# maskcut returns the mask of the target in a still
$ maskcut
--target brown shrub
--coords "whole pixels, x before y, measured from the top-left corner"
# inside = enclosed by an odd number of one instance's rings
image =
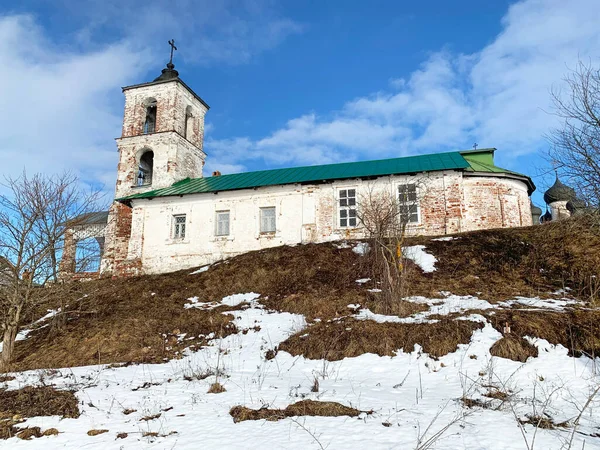
[[[44,436],[55,436],[59,434],[59,431],[55,428],[48,428],[50,429],[46,429],[42,434]]]
[[[397,350],[402,349],[407,352],[413,351],[415,344],[419,344],[424,352],[434,357],[440,357],[456,350],[459,344],[466,344],[470,342],[473,331],[483,328],[483,323],[463,320],[442,319],[438,322],[417,324],[411,323],[379,323],[369,320],[346,319],[329,323],[319,322],[300,332],[290,337],[279,345],[279,349],[294,355],[302,355],[307,358],[314,359],[340,360],[346,357],[355,357],[367,353],[373,353],[383,356],[393,356]]]
[[[236,423],[247,420],[259,420],[263,419],[271,421],[275,421],[283,419],[287,417],[304,416],[326,416],[330,417],[345,416],[355,417],[364,412],[335,402],[325,402],[309,400],[303,400],[288,406],[284,409],[273,409],[263,408],[256,410],[241,406],[236,406],[230,409],[230,414]]]
[[[226,390],[223,385],[222,385],[218,382],[216,382],[211,384],[207,393],[211,393],[215,394],[218,393],[222,393],[226,391]]]
[[[495,343],[490,349],[490,355],[522,362],[526,362],[529,357],[538,357],[538,349],[523,338],[506,335]]]
[[[24,417],[50,416],[57,415],[66,418],[78,418],[80,414],[77,397],[71,392],[58,390],[51,386],[37,387],[28,386],[17,390],[0,390],[0,415],[4,416],[8,415],[13,416],[18,415]]]
[[[16,436],[21,439],[24,440],[29,440],[32,438],[38,438],[42,436],[43,435],[41,431],[40,427],[36,426],[32,427],[28,427],[21,430],[17,432]]]

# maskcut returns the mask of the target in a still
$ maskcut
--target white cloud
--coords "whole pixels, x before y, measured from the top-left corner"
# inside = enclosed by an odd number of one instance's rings
[[[3,106],[0,110],[0,147],[1,175],[16,175],[26,168],[29,173],[42,172],[51,173],[70,169],[92,184],[102,184],[109,195],[113,193],[118,153],[113,139],[120,135],[122,119],[122,96],[118,87],[139,82],[151,68],[157,72],[156,61],[166,61],[168,38],[186,36],[185,41],[199,46],[181,53],[188,56],[193,54],[199,61],[189,61],[195,64],[237,64],[249,61],[254,55],[278,45],[288,34],[300,32],[300,26],[288,19],[277,16],[268,3],[258,2],[237,3],[177,0],[178,5],[154,1],[108,1],[83,0],[65,5],[75,29],[65,31],[58,41],[50,37],[32,15],[0,15],[0,60],[4,62],[0,75],[0,96]],[[164,48],[154,49],[156,41],[164,41]],[[105,45],[106,35],[115,39]],[[226,167],[232,170],[241,166],[233,164]],[[75,37],[75,41],[65,39],[67,35]]]
[[[550,115],[550,88],[559,84],[569,67],[573,67],[578,59],[591,57],[596,63],[600,46],[600,3],[596,0],[526,0],[511,6],[502,21],[503,29],[493,41],[476,53],[467,55],[441,51],[432,55],[406,79],[390,78],[390,89],[352,100],[330,115],[308,114],[289,120],[285,127],[259,140],[246,142],[243,152],[238,153],[232,148],[223,160],[245,165],[258,157],[271,165],[312,164],[340,160],[366,159],[376,157],[402,156],[408,153],[431,152],[470,148],[475,141],[481,146],[498,147],[500,160],[507,163],[516,156],[537,152],[546,146],[543,136],[555,123],[556,118]],[[218,143],[214,140],[207,148]],[[215,151],[217,160],[222,157]]]

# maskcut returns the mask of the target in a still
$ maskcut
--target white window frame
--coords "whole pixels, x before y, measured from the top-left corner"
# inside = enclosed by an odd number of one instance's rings
[[[396,193],[398,201],[398,205],[400,210],[400,219],[402,220],[404,213],[402,213],[402,209],[408,207],[409,218],[416,214],[416,221],[412,221],[410,220],[406,222],[406,226],[413,226],[421,224],[421,213],[419,193],[419,188],[417,182],[408,182],[396,184]],[[414,200],[409,200],[407,195],[406,201],[402,199],[400,189],[405,186],[414,186],[414,192],[415,196]],[[409,211],[413,205],[416,210],[412,212]],[[407,194],[410,195],[410,192]]]
[[[230,210],[219,210],[215,212],[215,237],[226,237],[230,236],[231,232],[231,214]],[[226,215],[227,217],[226,224],[227,222],[227,228],[225,233],[219,232],[219,225],[221,222],[220,218]]]
[[[357,205],[358,204],[357,197],[358,191],[356,187],[345,187],[343,188],[338,188],[336,198],[337,220],[337,228],[347,229],[358,228]],[[353,196],[349,196],[351,191],[355,192]],[[341,223],[345,221],[345,226]],[[354,224],[350,223],[354,220]]]
[[[277,221],[277,211],[275,206],[270,206],[266,207],[261,207],[259,211],[259,230],[260,234],[272,234],[276,233]],[[264,218],[265,220],[264,212],[273,210],[273,216],[268,218],[272,219],[272,227],[264,227]]]
[[[183,240],[186,238],[187,226],[187,214],[174,214],[172,217],[172,223],[171,238],[174,240]],[[179,222],[177,221],[183,217],[183,222]]]

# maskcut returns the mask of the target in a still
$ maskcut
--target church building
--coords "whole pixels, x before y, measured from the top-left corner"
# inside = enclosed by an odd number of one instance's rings
[[[530,195],[536,189],[530,177],[495,166],[493,148],[430,154],[388,159],[258,171],[235,174],[214,173],[204,177],[203,169],[207,156],[203,149],[204,121],[209,105],[183,81],[171,61],[158,77],[150,82],[124,87],[125,105],[122,134],[117,140],[119,159],[114,202],[108,212],[91,214],[88,220],[67,231],[60,273],[66,279],[160,273],[204,265],[241,253],[276,246],[330,241],[366,237],[359,219],[360,203],[375,192],[387,193],[397,200],[408,233],[415,235],[442,235],[482,229],[533,225]],[[102,251],[99,272],[75,274],[77,240],[95,237]]]

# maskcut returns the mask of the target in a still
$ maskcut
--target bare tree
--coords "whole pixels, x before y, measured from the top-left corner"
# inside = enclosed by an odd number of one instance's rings
[[[575,68],[564,79],[567,88],[563,91],[556,89],[552,91],[552,98],[554,106],[554,113],[563,120],[562,126],[551,131],[548,137],[551,145],[548,155],[555,168],[564,175],[576,189],[581,197],[588,205],[596,207],[600,206],[600,69],[595,68],[592,64],[580,61]]]
[[[359,198],[357,216],[365,230],[371,248],[370,255],[370,262],[373,279],[380,283],[383,312],[387,314],[394,313],[402,313],[400,306],[402,300],[407,294],[409,272],[404,262],[403,247],[411,223],[417,222],[418,216],[419,198],[423,195],[425,185],[421,182],[413,182],[409,184],[399,185],[398,192],[393,193],[388,189],[378,189],[371,185],[367,192]]]
[[[0,368],[7,370],[12,360],[15,342],[21,324],[24,311],[42,298],[40,286],[57,277],[57,266],[60,250],[60,243],[69,227],[86,216],[96,206],[99,195],[97,191],[86,193],[80,189],[77,177],[69,173],[55,176],[36,175],[29,178],[24,172],[19,178],[6,178],[5,186],[7,193],[0,195],[0,260],[4,261],[3,278],[0,284],[0,323],[3,335],[3,344],[0,362]]]

